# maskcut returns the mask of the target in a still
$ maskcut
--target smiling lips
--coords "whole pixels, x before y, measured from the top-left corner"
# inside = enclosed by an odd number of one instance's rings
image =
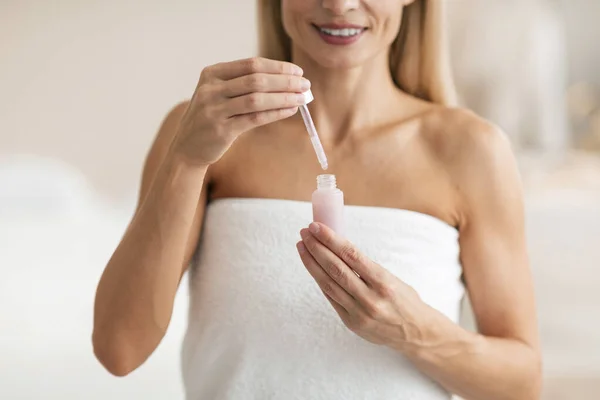
[[[355,25],[326,24],[328,25],[313,25],[323,40],[327,43],[333,45],[349,45],[358,41],[367,28],[361,26]]]

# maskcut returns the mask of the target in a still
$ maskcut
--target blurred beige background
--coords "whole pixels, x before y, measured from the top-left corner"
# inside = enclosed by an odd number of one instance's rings
[[[39,0],[10,0],[0,2],[0,94],[0,154],[31,153],[59,158],[79,168],[101,192],[113,198],[119,198],[137,190],[137,182],[143,158],[162,119],[173,105],[192,94],[202,68],[216,62],[255,55],[254,1],[219,1],[159,0],[137,1],[62,0],[50,2]]]
[[[180,398],[179,345],[185,324],[187,287],[182,285],[170,331],[154,356],[142,368],[124,380],[108,376],[94,359],[91,348],[91,312],[95,285],[133,210],[143,158],[163,117],[174,104],[192,94],[202,67],[216,62],[254,55],[254,1],[60,0],[4,0],[0,6],[0,266],[0,399],[31,399]],[[528,230],[545,361],[546,399],[596,399],[600,394],[600,323],[595,316],[600,306],[600,121],[600,49],[596,44],[600,36],[600,2],[588,0],[450,0],[452,44],[457,81],[463,102],[502,126],[512,138],[521,165],[527,194]],[[473,327],[468,312],[464,324]]]

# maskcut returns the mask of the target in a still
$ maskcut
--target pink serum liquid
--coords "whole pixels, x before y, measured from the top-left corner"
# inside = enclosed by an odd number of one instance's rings
[[[313,221],[322,223],[332,229],[338,234],[343,234],[344,228],[344,196],[342,191],[337,188],[335,175],[327,174],[317,176],[317,189],[313,192],[312,197]]]

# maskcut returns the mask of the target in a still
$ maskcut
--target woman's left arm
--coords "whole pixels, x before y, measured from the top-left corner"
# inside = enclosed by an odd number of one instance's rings
[[[418,368],[452,392],[468,400],[539,399],[541,387],[541,367],[532,283],[529,269],[524,229],[524,218],[520,180],[509,143],[500,132],[481,132],[464,149],[468,154],[454,164],[465,212],[461,216],[460,236],[461,258],[468,291],[478,326],[478,333],[469,332],[424,303],[413,289],[383,268],[364,256],[350,243],[322,225],[313,223],[309,228],[301,231],[302,241],[298,243],[298,250],[304,264],[348,328],[368,341],[393,348],[409,358]]]

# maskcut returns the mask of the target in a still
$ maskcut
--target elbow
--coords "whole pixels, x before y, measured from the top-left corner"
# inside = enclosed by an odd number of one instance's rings
[[[514,399],[525,400],[540,400],[542,393],[542,378],[540,373],[540,376],[533,379],[521,393]]]
[[[117,377],[124,377],[128,375],[136,369],[142,364],[135,355],[135,348],[126,341],[117,339],[117,335],[108,335],[99,333],[94,331],[92,338],[93,349],[95,357],[106,370],[111,374]]]
[[[515,398],[521,399],[534,400],[538,400],[542,397],[543,375],[543,371],[542,360],[540,352],[532,349],[530,373],[526,375],[527,377],[522,387],[523,389],[520,394]]]
[[[515,396],[511,396],[510,399],[521,400],[540,400],[542,393],[542,379],[540,375],[539,380],[537,377],[530,381],[525,388],[524,388]]]
[[[535,352],[535,367],[532,380],[532,387],[531,400],[538,400],[542,397],[543,379],[543,367],[541,354],[539,352]]]

